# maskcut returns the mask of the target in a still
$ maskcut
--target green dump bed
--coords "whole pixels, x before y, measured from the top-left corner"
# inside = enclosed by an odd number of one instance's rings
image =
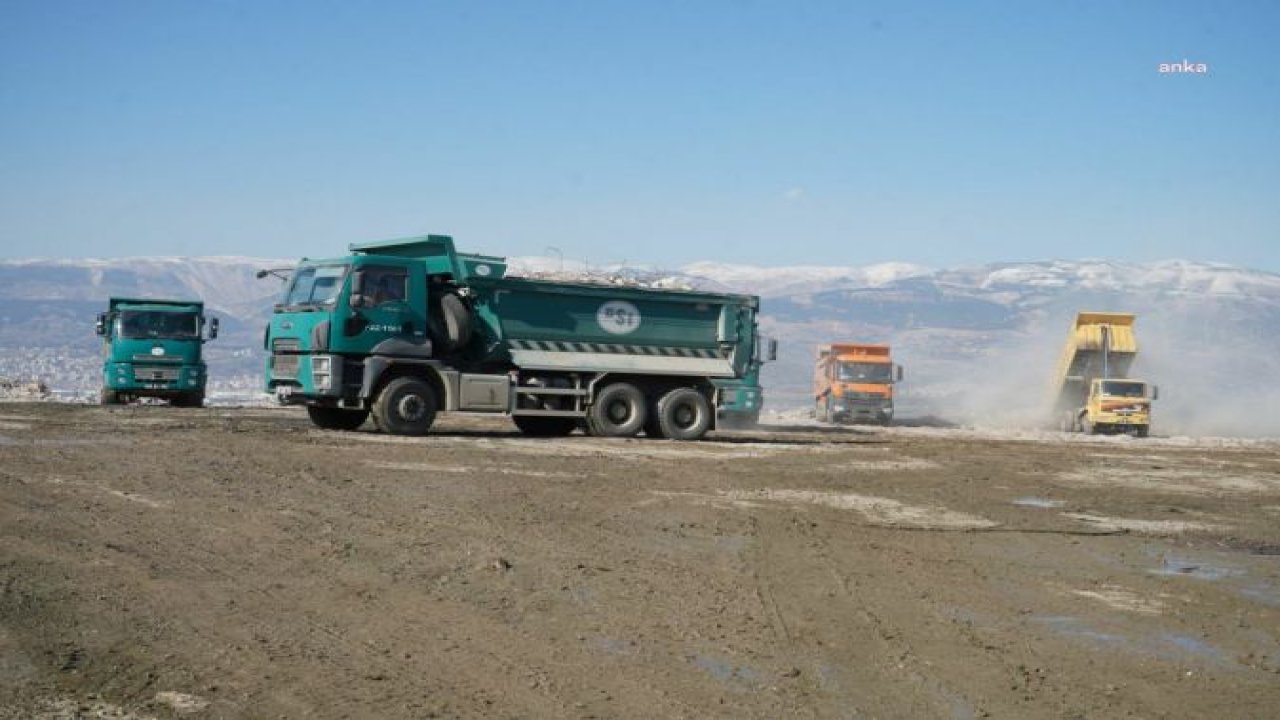
[[[523,369],[736,377],[743,374],[754,352],[755,320],[758,304],[756,297],[636,287],[561,282],[510,277],[481,278],[472,276],[469,281],[478,325],[476,338],[488,360],[506,360]]]

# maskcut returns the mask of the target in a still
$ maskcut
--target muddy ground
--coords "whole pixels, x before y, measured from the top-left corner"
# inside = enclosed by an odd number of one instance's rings
[[[1280,455],[1276,445],[1008,438],[934,429],[842,429],[777,426],[695,442],[521,438],[503,420],[442,417],[433,436],[416,439],[314,430],[298,410],[118,408],[16,402],[0,411],[0,718],[710,718],[948,718],[1275,717],[1280,703]]]

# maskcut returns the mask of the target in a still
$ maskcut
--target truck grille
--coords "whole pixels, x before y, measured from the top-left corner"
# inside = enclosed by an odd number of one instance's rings
[[[174,356],[170,357],[166,356],[159,356],[148,354],[133,354],[132,361],[136,363],[147,363],[151,364],[164,363],[168,363],[181,364],[184,360],[180,357]]]
[[[167,367],[161,366],[134,366],[134,378],[138,381],[174,381],[179,378],[180,368],[171,366]]]
[[[300,340],[296,338],[275,338],[272,342],[272,350],[275,352],[298,352],[301,348]]]
[[[272,355],[271,363],[272,373],[273,377],[283,379],[296,379],[298,376],[300,360],[298,355],[277,354]]]

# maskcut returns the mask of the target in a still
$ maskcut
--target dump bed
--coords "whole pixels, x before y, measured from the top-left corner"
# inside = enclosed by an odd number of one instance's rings
[[[1134,328],[1136,316],[1130,313],[1080,312],[1077,316],[1061,355],[1054,385],[1058,406],[1065,407],[1081,402],[1092,380],[1100,377],[1126,378],[1138,350]]]
[[[625,372],[732,377],[742,374],[754,351],[754,329],[758,300],[752,296],[497,277],[471,277],[468,283],[476,312],[478,339],[488,360],[509,359],[515,366],[528,369]]]
[[[886,344],[848,343],[832,343],[819,348],[819,357],[824,358],[833,356],[861,362],[890,363],[890,346]]]
[[[109,309],[114,312],[121,307],[127,306],[131,309],[151,310],[155,311],[178,310],[193,310],[198,312],[203,309],[203,301],[198,300],[142,298],[112,297],[109,300]]]

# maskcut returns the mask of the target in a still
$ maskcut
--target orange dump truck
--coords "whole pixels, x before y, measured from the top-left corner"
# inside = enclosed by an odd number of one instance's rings
[[[883,344],[833,343],[819,347],[815,370],[813,394],[815,398],[817,419],[833,423],[851,423],[862,422],[888,425],[892,420],[894,411],[893,384],[903,378],[902,367],[893,365],[889,346]]]

